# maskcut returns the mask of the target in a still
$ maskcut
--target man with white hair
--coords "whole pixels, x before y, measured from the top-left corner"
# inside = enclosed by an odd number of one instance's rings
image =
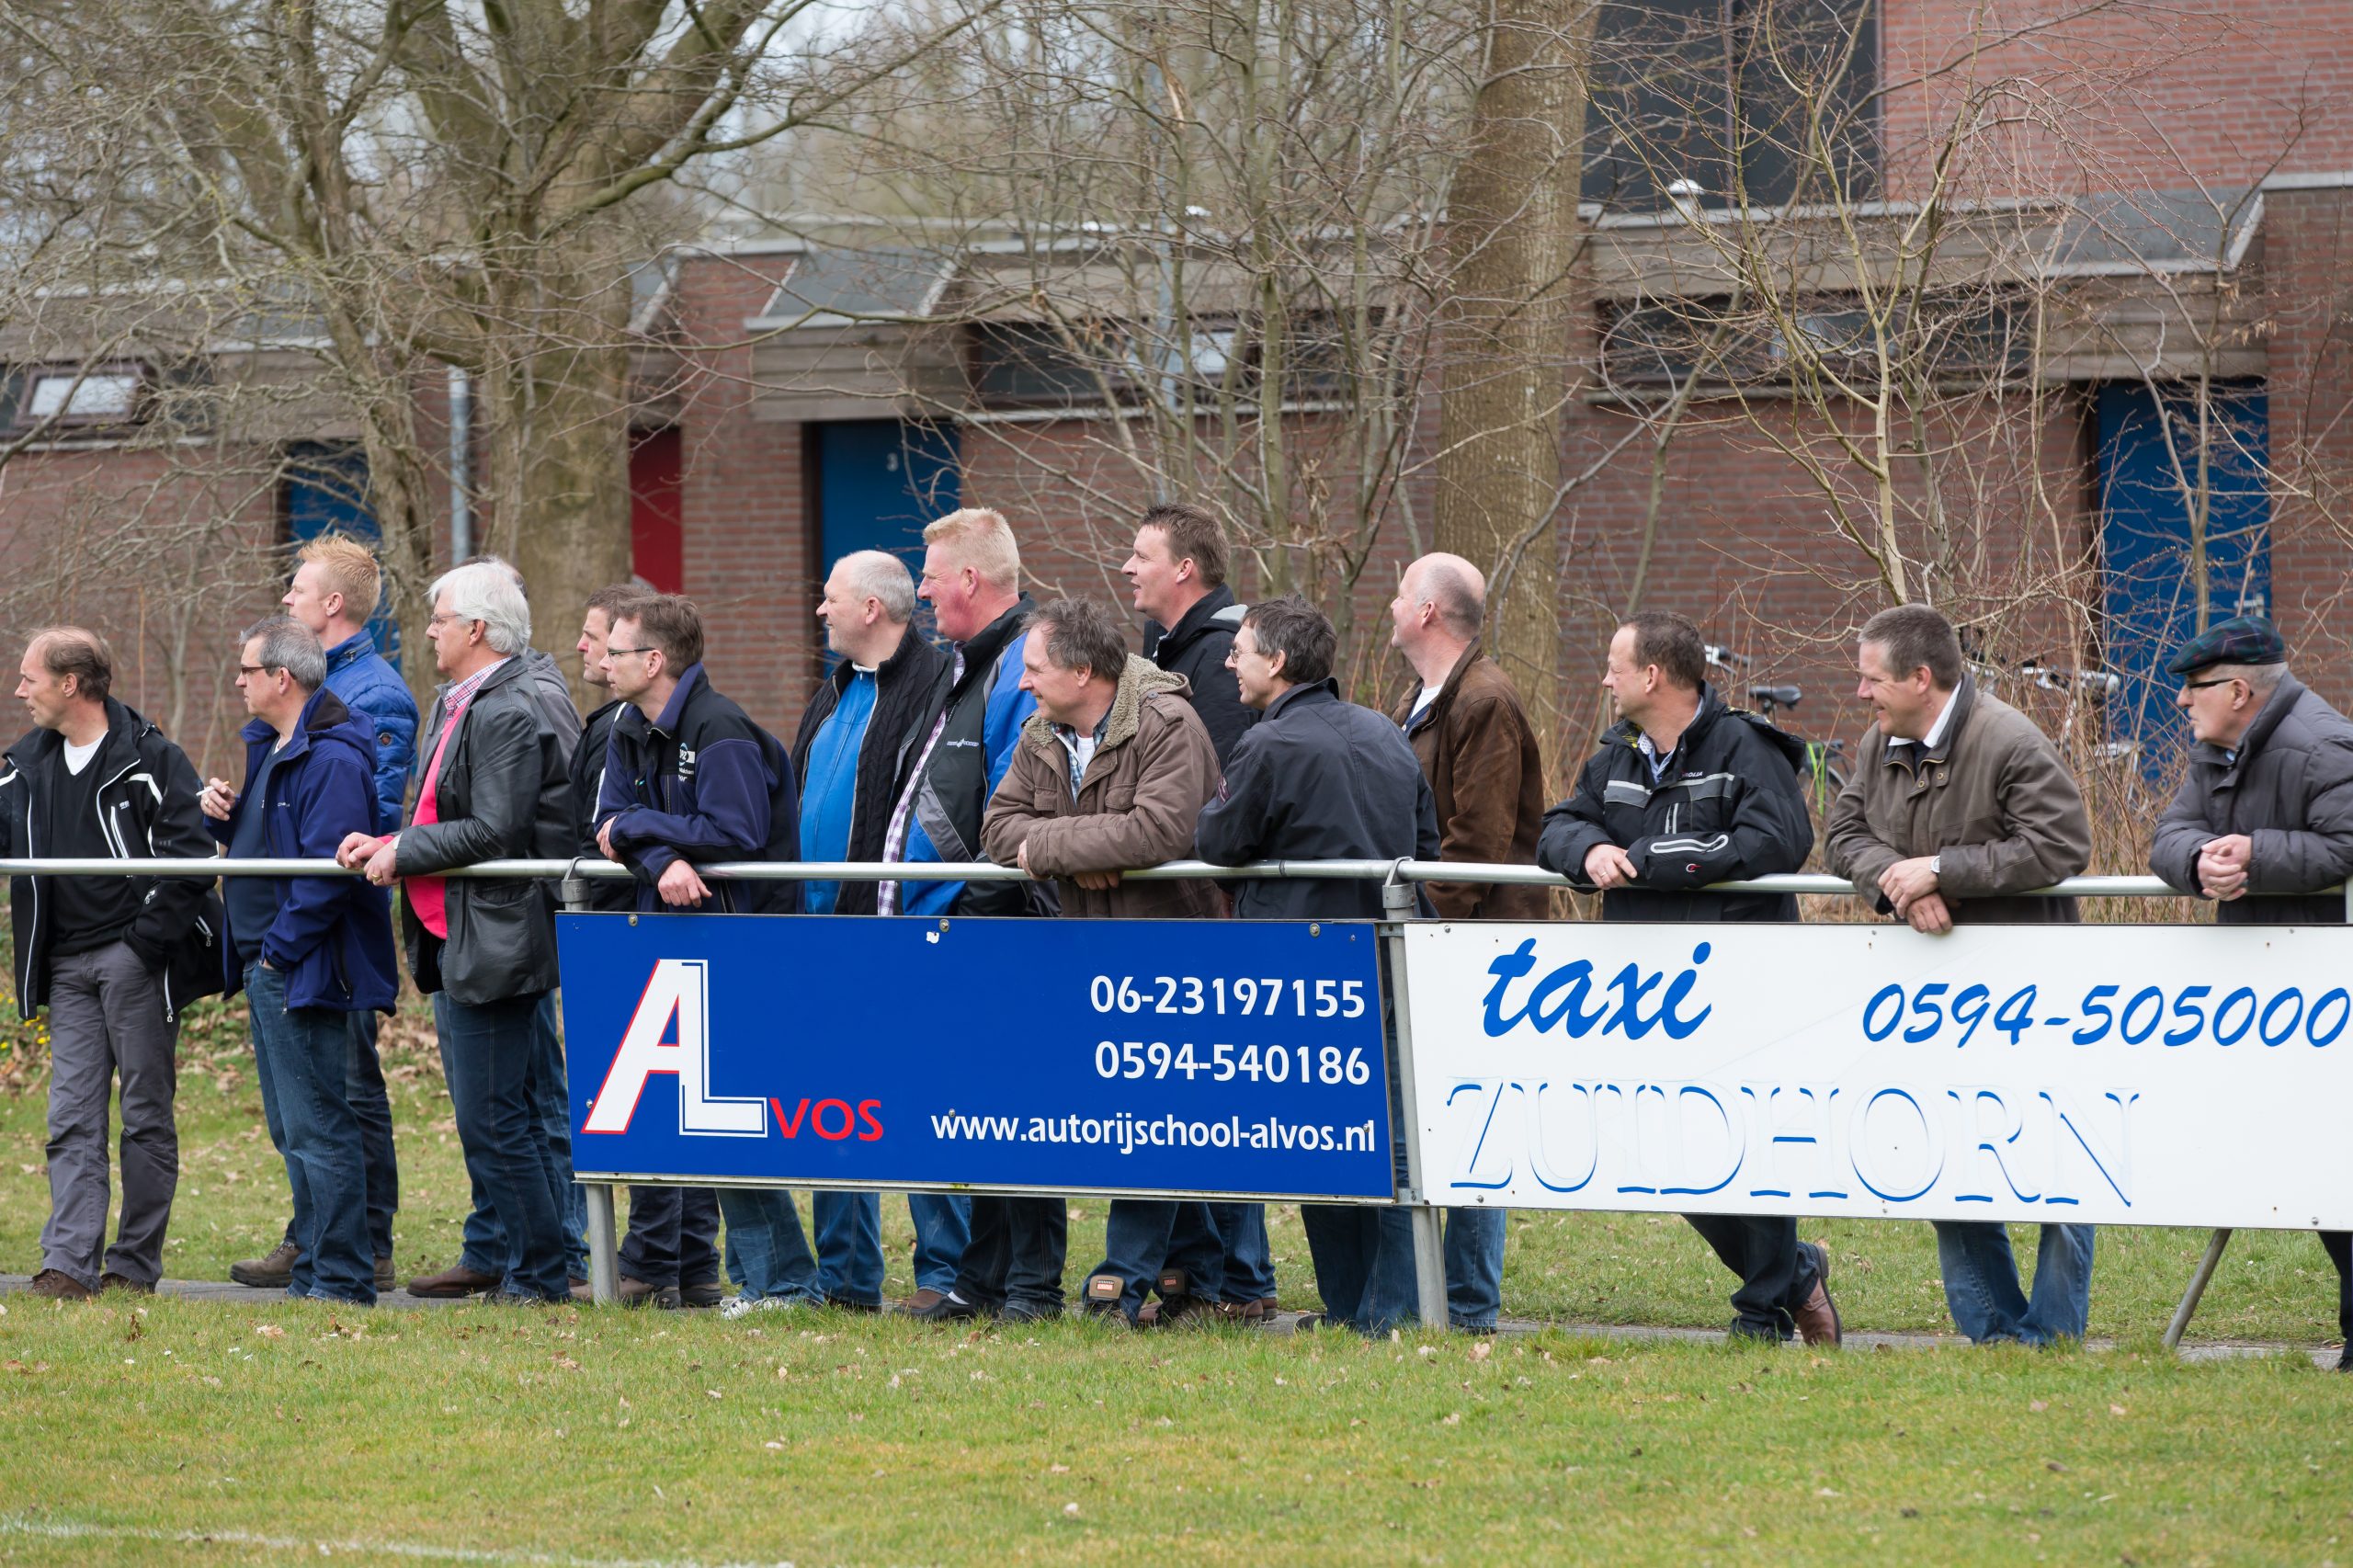
[[[916,585],[905,562],[882,551],[847,554],[832,566],[816,613],[836,663],[805,707],[791,749],[795,776],[801,781],[801,854],[810,861],[880,861],[905,764],[926,732],[950,657],[913,629]],[[855,1311],[879,1308],[885,1274],[877,1192],[818,1192],[813,1200],[820,1284],[828,1301]],[[907,1199],[915,1232],[914,1271],[918,1304],[943,1298],[951,1287],[969,1233],[969,1200],[950,1194],[910,1193]],[[878,905],[875,883],[814,881],[803,884],[803,910],[813,914],[874,914]]]
[[[558,983],[552,895],[542,882],[441,878],[451,868],[500,858],[565,858],[573,852],[568,761],[578,733],[576,714],[568,732],[538,697],[520,653],[529,646],[530,610],[510,570],[484,562],[455,568],[434,584],[427,635],[442,676],[421,750],[427,758],[406,827],[390,837],[351,834],[337,856],[380,886],[403,881],[402,909],[412,971],[420,990],[433,996],[444,1067],[470,1179],[478,1201],[486,1198],[504,1233],[502,1257],[461,1259],[459,1268],[500,1302],[568,1301],[563,1220],[563,1185],[529,1090],[539,1004]],[[447,1293],[440,1276],[411,1281],[413,1294]]]

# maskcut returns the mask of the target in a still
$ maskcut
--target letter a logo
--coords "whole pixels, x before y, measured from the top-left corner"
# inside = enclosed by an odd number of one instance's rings
[[[716,1097],[709,1095],[708,960],[666,959],[658,960],[582,1131],[585,1133],[626,1133],[647,1080],[655,1074],[676,1074],[679,1088],[679,1131],[682,1135],[765,1136],[767,1131],[766,1101],[757,1097]],[[677,1025],[676,1044],[663,1040],[674,1016]]]

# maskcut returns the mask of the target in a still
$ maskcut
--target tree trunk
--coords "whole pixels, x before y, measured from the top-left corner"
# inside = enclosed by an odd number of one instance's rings
[[[1551,773],[1558,772],[1561,722],[1558,540],[1553,517],[1562,479],[1561,414],[1569,392],[1574,301],[1569,274],[1577,251],[1586,74],[1597,0],[1493,0],[1484,76],[1472,105],[1469,147],[1454,176],[1447,206],[1447,242],[1451,284],[1446,321],[1434,531],[1438,549],[1461,555],[1488,573],[1487,646],[1519,686]]]

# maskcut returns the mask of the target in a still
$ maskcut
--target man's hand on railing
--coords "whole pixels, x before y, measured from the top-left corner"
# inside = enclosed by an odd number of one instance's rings
[[[673,907],[699,907],[712,893],[694,867],[682,859],[676,859],[663,871],[657,882],[657,892],[665,903]]]
[[[2229,902],[2245,894],[2251,869],[2252,838],[2245,835],[2229,835],[2211,840],[2200,849],[2197,864],[2200,884],[2209,895],[2219,901]]]
[[[347,869],[361,869],[369,881],[376,886],[389,886],[396,878],[396,835],[381,837],[356,832],[347,835],[337,851],[336,861]]]
[[[1588,881],[1598,890],[1607,892],[1636,881],[1637,869],[1624,849],[1613,844],[1599,844],[1587,853],[1584,869]]]

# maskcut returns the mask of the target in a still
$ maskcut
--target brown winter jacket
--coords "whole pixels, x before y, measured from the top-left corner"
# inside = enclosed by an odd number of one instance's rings
[[[1832,808],[1824,836],[1832,872],[1855,881],[1859,893],[1884,915],[1893,911],[1876,885],[1887,869],[1902,858],[1940,855],[1939,889],[1955,923],[2068,923],[2080,918],[2075,899],[2013,897],[2084,872],[2090,860],[2090,828],[2080,791],[2055,748],[2029,719],[1964,679],[1951,698],[1956,709],[1934,752],[1915,762],[1915,744],[1893,747],[1876,724],[1863,739],[1848,782]]]
[[[1042,712],[1031,715],[1023,727],[1004,778],[988,804],[981,835],[984,853],[998,865],[1015,864],[1026,844],[1030,870],[1057,878],[1063,915],[1090,917],[1169,918],[1219,916],[1224,902],[1208,880],[1123,881],[1110,890],[1085,890],[1070,878],[1078,871],[1129,870],[1192,856],[1198,813],[1217,794],[1221,774],[1213,744],[1188,699],[1188,681],[1131,655],[1124,669],[1097,748],[1075,793],[1070,780],[1071,755]]]
[[[1430,705],[1416,720],[1411,714],[1419,687],[1409,688],[1391,712],[1404,729],[1434,795],[1444,860],[1533,865],[1547,801],[1538,744],[1513,681],[1474,640],[1456,664]],[[1427,890],[1439,916],[1453,919],[1542,920],[1550,915],[1550,893],[1540,885],[1431,883]]]

